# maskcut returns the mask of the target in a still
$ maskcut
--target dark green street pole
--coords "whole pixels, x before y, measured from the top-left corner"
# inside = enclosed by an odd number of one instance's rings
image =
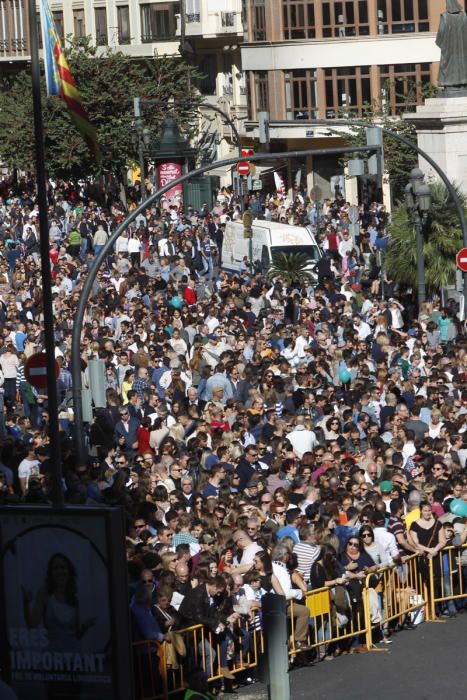
[[[33,106],[38,208],[40,229],[39,243],[40,247],[44,325],[44,333],[46,360],[47,384],[47,402],[49,415],[50,453],[52,481],[52,500],[54,505],[63,506],[62,469],[58,418],[58,404],[56,374],[54,319],[52,292],[52,279],[49,252],[49,233],[47,212],[48,208],[44,144],[44,132],[42,114],[40,72],[36,11],[35,0],[28,0]]]

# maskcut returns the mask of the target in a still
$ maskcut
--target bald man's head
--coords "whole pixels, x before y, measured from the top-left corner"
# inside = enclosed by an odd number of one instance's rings
[[[189,577],[189,570],[187,564],[184,562],[178,562],[175,567],[175,575],[178,580],[183,581],[187,581]]]

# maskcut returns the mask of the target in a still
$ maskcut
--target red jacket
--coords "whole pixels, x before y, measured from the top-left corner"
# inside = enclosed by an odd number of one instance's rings
[[[197,294],[195,290],[190,287],[186,287],[185,291],[184,292],[184,298],[186,302],[189,306],[196,304],[197,300]]]

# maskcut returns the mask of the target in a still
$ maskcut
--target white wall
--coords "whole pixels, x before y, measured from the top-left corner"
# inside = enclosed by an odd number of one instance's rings
[[[362,38],[356,39],[334,39],[330,41],[288,42],[264,45],[243,45],[241,49],[242,57],[243,70],[291,70],[313,67],[341,67],[348,66],[435,62],[439,61],[440,51],[435,42],[435,34],[414,35]]]

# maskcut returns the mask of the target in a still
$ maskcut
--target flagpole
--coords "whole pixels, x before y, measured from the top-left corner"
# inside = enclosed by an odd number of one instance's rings
[[[52,482],[52,501],[55,506],[63,507],[64,503],[63,496],[61,454],[59,436],[55,349],[54,318],[53,314],[52,283],[51,267],[49,253],[49,235],[47,211],[48,207],[42,113],[39,54],[35,0],[28,0],[29,18],[29,28],[34,125],[38,206],[39,212],[40,235],[39,239],[41,263],[45,347],[46,357],[47,383],[50,442],[51,451],[50,455]]]

